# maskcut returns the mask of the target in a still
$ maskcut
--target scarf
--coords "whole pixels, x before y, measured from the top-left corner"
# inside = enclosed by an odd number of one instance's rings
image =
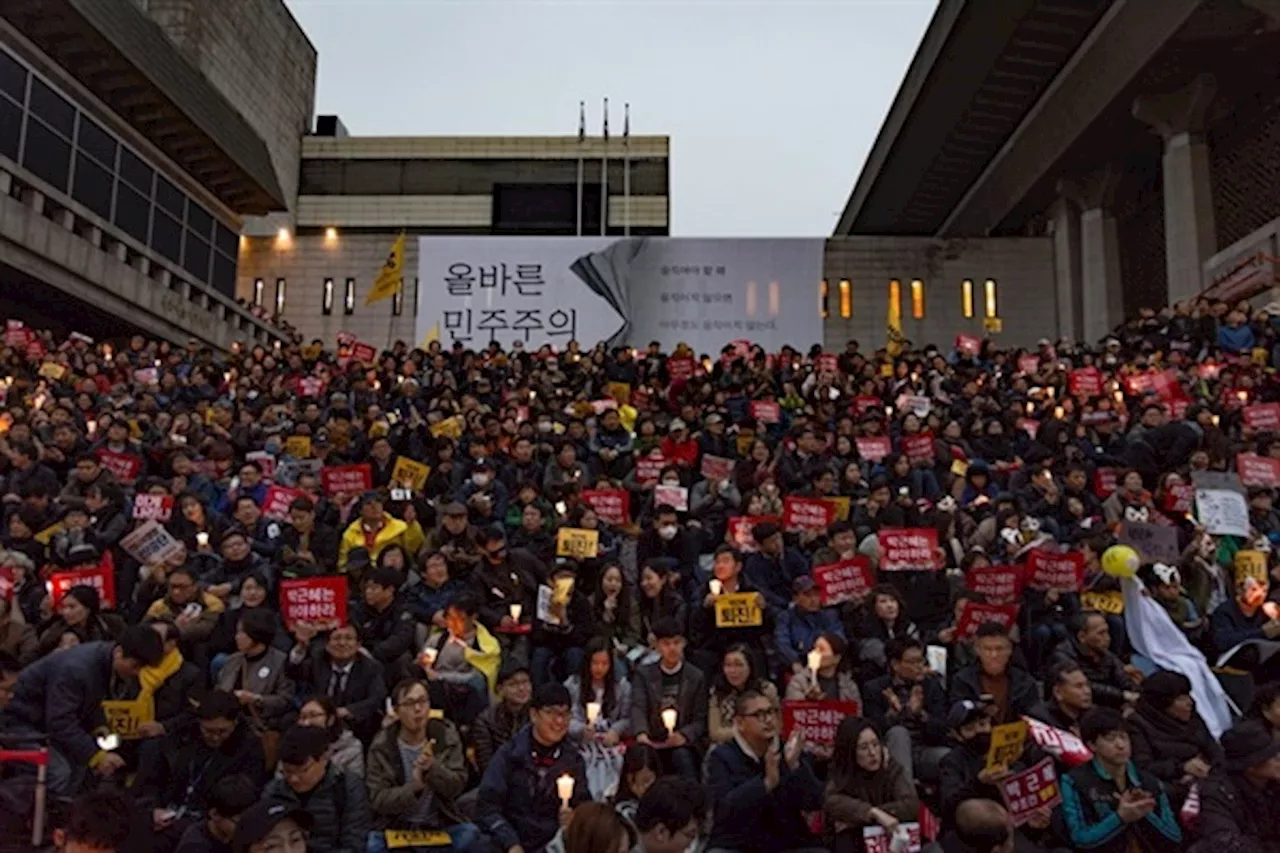
[[[154,693],[183,666],[184,659],[179,649],[175,647],[155,666],[142,668],[139,673],[140,692],[135,700],[143,711],[142,718],[154,720]]]

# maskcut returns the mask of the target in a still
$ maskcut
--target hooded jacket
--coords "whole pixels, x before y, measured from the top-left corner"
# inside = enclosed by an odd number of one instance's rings
[[[501,747],[487,767],[478,791],[475,821],[505,851],[518,844],[528,853],[540,853],[556,834],[559,827],[559,812],[561,801],[557,793],[557,779],[568,773],[575,781],[570,808],[590,800],[585,765],[580,753],[566,738],[551,753],[550,763],[543,764],[536,758],[533,747],[532,725],[526,725],[507,743]]]

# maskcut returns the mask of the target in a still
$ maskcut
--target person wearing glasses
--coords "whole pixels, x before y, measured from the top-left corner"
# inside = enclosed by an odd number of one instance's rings
[[[310,853],[365,853],[371,826],[371,819],[363,780],[338,769],[329,760],[330,739],[325,729],[294,725],[281,738],[279,753],[281,776],[268,783],[263,794],[264,801],[306,811],[313,822],[307,848]]]
[[[332,700],[342,721],[363,743],[368,743],[379,728],[388,691],[382,664],[371,655],[360,653],[360,643],[356,628],[351,624],[331,629],[322,640],[317,639],[316,626],[301,621],[294,626],[295,646],[289,651],[287,673],[300,687],[299,693],[306,695],[323,695]]]
[[[784,745],[779,743],[780,711],[774,701],[756,691],[746,691],[736,702],[734,739],[713,749],[707,761],[707,787],[709,800],[713,805],[713,823],[707,847],[711,853],[765,853],[822,849],[812,835],[802,812],[822,809],[824,789],[803,752],[804,741],[798,728]]]
[[[572,715],[569,691],[561,684],[550,682],[541,685],[535,690],[530,707],[530,724],[519,731],[512,740],[500,748],[486,769],[478,794],[476,822],[497,844],[502,853],[541,853],[562,826],[567,825],[574,806],[591,800],[584,763],[579,750],[567,738]],[[559,780],[564,777],[572,778],[572,789],[567,800],[562,799]]]
[[[458,853],[472,849],[479,835],[477,828],[462,817],[454,802],[465,788],[468,777],[462,743],[454,724],[445,719],[432,719],[429,691],[425,682],[407,679],[396,686],[392,695],[396,721],[377,735],[369,751],[367,779],[370,809],[376,829],[369,835],[368,850],[372,853],[382,853],[397,844],[397,831],[421,832],[448,836],[447,843]]]
[[[507,637],[512,636],[511,631],[521,624],[530,625],[536,613],[536,598],[539,578],[547,577],[547,567],[531,554],[521,549],[509,550],[505,536],[499,526],[483,528],[477,539],[482,559],[471,575],[471,584],[481,600],[480,621],[491,631],[497,630]],[[518,605],[521,609],[518,615],[512,615],[511,605]]]
[[[861,717],[847,717],[838,725],[823,808],[833,851],[837,853],[856,853],[863,848],[863,828],[878,826],[891,836],[899,824],[916,820],[919,806],[914,784],[882,742],[873,723]]]

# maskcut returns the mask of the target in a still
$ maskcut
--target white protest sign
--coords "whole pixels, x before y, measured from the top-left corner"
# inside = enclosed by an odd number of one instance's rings
[[[148,520],[122,539],[119,544],[142,565],[166,561],[182,554],[182,545],[164,528],[154,520]]]
[[[1210,476],[1197,473],[1193,478],[1195,489],[1197,518],[1210,534],[1248,537],[1250,527],[1248,503],[1237,475],[1225,474]]]

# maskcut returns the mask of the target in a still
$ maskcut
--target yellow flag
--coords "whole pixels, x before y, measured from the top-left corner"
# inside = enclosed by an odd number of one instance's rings
[[[894,280],[891,284],[891,289],[888,307],[887,328],[887,338],[886,349],[891,358],[901,353],[905,339],[902,329],[902,323],[901,300],[898,282]]]
[[[376,279],[366,298],[366,306],[390,297],[401,291],[403,284],[403,275],[406,234],[402,231],[393,246]]]
[[[440,340],[440,329],[439,322],[436,322],[428,331],[422,342],[418,348],[425,350],[429,347],[431,343],[436,342]]]

